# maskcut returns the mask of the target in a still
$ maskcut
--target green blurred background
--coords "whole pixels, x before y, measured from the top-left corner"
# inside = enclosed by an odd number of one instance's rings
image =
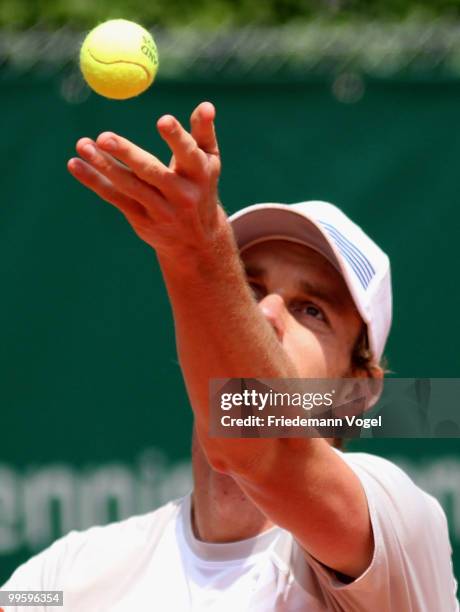
[[[5,18],[8,1],[1,8],[0,67],[1,141],[0,257],[2,273],[0,362],[2,431],[0,458],[0,584],[18,564],[67,531],[144,512],[190,489],[189,455],[191,418],[176,356],[171,314],[153,251],[138,240],[119,213],[75,182],[65,169],[77,139],[113,129],[166,160],[169,153],[155,131],[155,120],[163,113],[173,113],[186,124],[192,108],[206,98],[217,106],[217,126],[223,161],[221,199],[229,213],[254,202],[323,199],[339,204],[389,253],[393,265],[394,323],[386,354],[393,374],[402,377],[458,377],[460,291],[458,276],[460,130],[457,125],[460,96],[456,2],[446,3],[448,21],[432,16],[386,24],[373,21],[373,2],[366,23],[344,20],[331,2],[305,8],[305,22],[265,30],[253,25],[265,20],[253,17],[238,30],[214,27],[205,38],[195,23],[178,30],[155,30],[161,58],[158,82],[143,96],[124,102],[108,101],[90,92],[82,82],[75,64],[84,18],[64,11],[47,16],[47,5],[34,4],[36,17]],[[371,440],[353,443],[352,449],[374,452],[392,458],[441,501],[448,515],[456,567],[460,569],[460,441],[444,440]],[[142,18],[139,13],[113,14],[108,11],[91,19],[119,16]],[[331,10],[337,22],[311,21]],[[223,3],[239,16],[244,3]],[[279,15],[266,23],[284,21]]]

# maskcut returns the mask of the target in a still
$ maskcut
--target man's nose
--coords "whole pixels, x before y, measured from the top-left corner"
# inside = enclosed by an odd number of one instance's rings
[[[265,296],[259,303],[259,307],[267,320],[273,328],[277,335],[279,340],[282,341],[286,328],[286,318],[288,313],[283,298],[278,294],[273,293]]]

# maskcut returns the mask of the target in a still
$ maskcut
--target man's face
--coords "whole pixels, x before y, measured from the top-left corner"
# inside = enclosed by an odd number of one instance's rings
[[[282,346],[296,367],[299,377],[312,378],[352,376],[351,357],[353,348],[362,328],[363,322],[355,307],[342,276],[322,255],[307,246],[283,240],[268,240],[243,250],[241,258],[246,269],[248,281],[263,313],[274,329]]]

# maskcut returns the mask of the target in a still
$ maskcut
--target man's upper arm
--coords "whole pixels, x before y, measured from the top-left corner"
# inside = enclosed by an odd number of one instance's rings
[[[308,563],[318,578],[329,602],[345,610],[357,610],[377,609],[381,612],[392,612],[396,610],[411,610],[415,612],[457,612],[459,608],[456,598],[457,585],[453,572],[446,517],[438,502],[416,486],[404,472],[391,463],[383,459],[359,453],[343,453],[344,457],[360,479],[366,494],[374,537],[374,553],[370,565],[360,576],[350,583],[344,583],[332,572],[307,554]]]
[[[231,474],[249,497],[274,523],[289,531],[304,549],[326,566],[352,577],[359,576],[370,563],[373,550],[372,531],[366,498],[361,482],[349,465],[336,453],[324,439],[286,439],[258,440],[262,444],[269,441],[272,445],[255,461],[237,465]]]

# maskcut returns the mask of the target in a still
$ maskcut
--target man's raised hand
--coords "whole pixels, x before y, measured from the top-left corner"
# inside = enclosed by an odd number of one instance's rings
[[[104,132],[94,141],[88,138],[80,138],[76,147],[80,157],[69,159],[68,169],[76,179],[122,211],[137,234],[160,254],[169,257],[179,253],[190,253],[190,250],[204,249],[212,243],[225,219],[225,215],[219,203],[217,189],[221,166],[214,126],[215,108],[210,102],[203,102],[192,112],[190,133],[183,128],[177,119],[170,115],[162,116],[157,123],[158,131],[173,153],[169,166],[123,137],[111,132]]]

